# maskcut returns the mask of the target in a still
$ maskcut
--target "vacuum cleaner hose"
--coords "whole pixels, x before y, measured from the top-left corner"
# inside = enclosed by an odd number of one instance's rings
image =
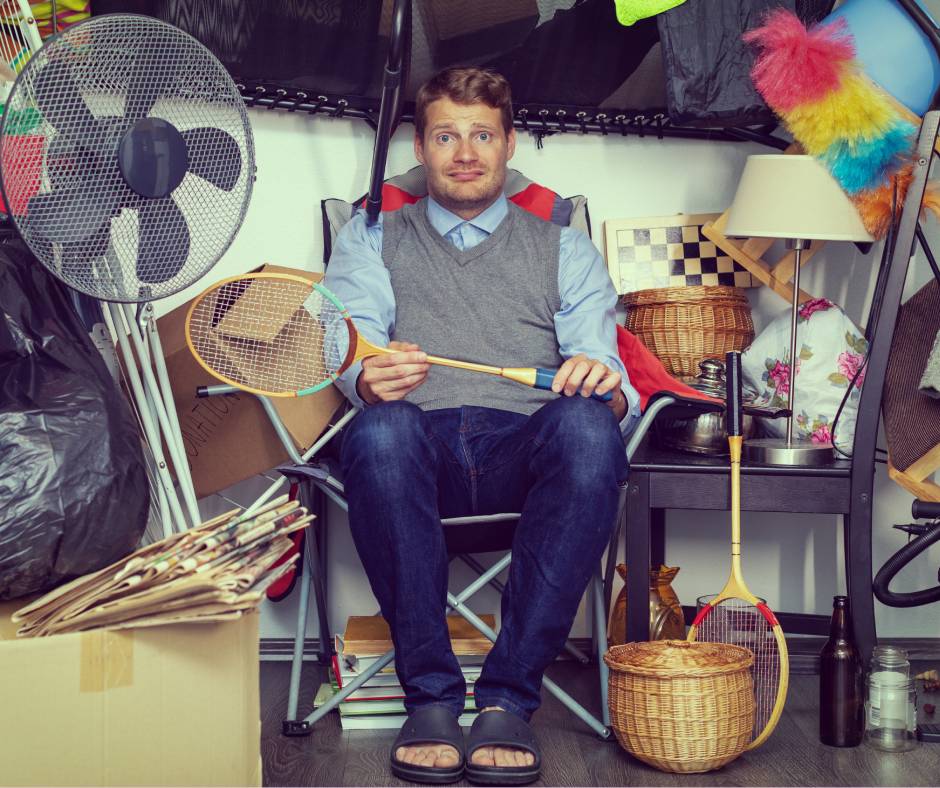
[[[894,577],[911,561],[940,539],[940,520],[895,553],[881,568],[876,575],[873,584],[873,590],[876,598],[884,604],[894,607],[913,607],[940,601],[940,585],[933,588],[911,592],[897,593],[889,590],[889,586]],[[912,510],[913,516],[918,519],[940,517],[940,503],[932,503],[918,500],[913,503]]]

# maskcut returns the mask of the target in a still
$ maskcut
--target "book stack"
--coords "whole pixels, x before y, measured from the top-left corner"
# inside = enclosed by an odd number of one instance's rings
[[[36,637],[98,628],[121,629],[173,623],[223,621],[236,618],[259,606],[268,587],[290,569],[297,556],[278,564],[294,545],[287,535],[306,526],[313,518],[302,506],[283,495],[249,515],[234,509],[197,527],[147,546],[105,568],[78,578],[54,590],[16,612],[11,619],[19,625],[18,637]]]
[[[314,702],[315,708],[323,705],[338,691],[366,671],[393,647],[387,622],[380,616],[350,616],[343,637],[337,635],[330,682],[321,684]],[[405,722],[404,692],[395,673],[394,663],[390,663],[339,704],[340,719],[343,729],[397,729]],[[473,699],[474,687],[492,643],[461,616],[449,616],[447,620],[452,647],[462,670],[467,686],[466,711],[459,719],[461,726],[470,726],[477,713]],[[481,619],[490,627],[495,628],[495,616],[481,615]]]

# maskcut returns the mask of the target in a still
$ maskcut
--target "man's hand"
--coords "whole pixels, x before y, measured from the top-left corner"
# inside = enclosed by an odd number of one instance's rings
[[[361,399],[370,405],[383,401],[400,400],[424,382],[428,373],[429,365],[426,360],[426,355],[416,344],[394,341],[389,343],[388,347],[398,352],[369,357],[363,360],[362,370],[357,380],[356,389]]]
[[[566,360],[558,370],[553,380],[552,390],[568,396],[573,396],[578,393],[585,397],[589,397],[594,394],[602,395],[612,391],[612,398],[607,404],[614,412],[618,420],[622,420],[626,413],[627,402],[622,390],[620,373],[612,370],[601,362],[590,358],[582,353]]]

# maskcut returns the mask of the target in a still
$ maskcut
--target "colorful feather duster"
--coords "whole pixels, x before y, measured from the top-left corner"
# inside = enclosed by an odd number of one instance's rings
[[[868,231],[876,238],[884,237],[890,225],[896,186],[899,205],[912,178],[912,155],[918,129],[907,110],[866,76],[856,56],[853,38],[843,18],[807,29],[796,15],[785,9],[778,9],[766,15],[763,26],[746,33],[744,39],[762,48],[751,74],[755,85],[769,106],[780,116],[794,137],[809,154],[819,159],[853,200]],[[935,211],[940,205],[937,194],[931,191],[925,199],[925,205]]]

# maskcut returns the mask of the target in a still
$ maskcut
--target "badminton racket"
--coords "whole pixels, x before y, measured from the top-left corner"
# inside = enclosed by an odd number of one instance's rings
[[[753,736],[748,749],[756,748],[770,736],[780,719],[787,694],[789,672],[786,642],[778,620],[768,606],[751,592],[744,580],[741,565],[740,484],[740,465],[743,439],[742,432],[742,386],[740,353],[730,351],[726,358],[726,382],[727,386],[726,417],[731,464],[730,470],[732,543],[731,548],[731,573],[723,589],[698,612],[690,628],[688,640],[732,644],[746,647],[753,652],[752,678],[754,683],[755,717]]]
[[[322,285],[299,276],[275,273],[253,273],[230,278],[213,285],[195,298],[188,311],[185,323],[186,341],[197,362],[210,374],[228,384],[252,393],[275,397],[297,397],[317,392],[330,385],[357,360],[398,351],[370,343],[359,334],[346,309],[335,295]],[[503,377],[535,388],[550,390],[556,370],[533,367],[519,368],[499,367],[427,355],[428,363]],[[612,393],[591,395],[605,402],[611,399]]]

